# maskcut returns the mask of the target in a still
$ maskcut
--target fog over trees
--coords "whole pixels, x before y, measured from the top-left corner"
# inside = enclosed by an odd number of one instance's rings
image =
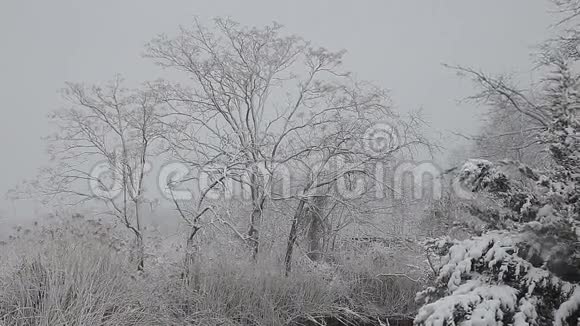
[[[482,71],[476,62],[444,62],[440,68],[473,86],[472,95],[462,100],[478,108],[478,131],[466,134],[460,125],[449,130],[463,142],[443,142],[424,110],[401,109],[389,88],[346,68],[347,51],[333,50],[302,37],[277,22],[261,26],[242,24],[231,18],[194,17],[175,31],[153,35],[143,48],[142,58],[158,67],[160,73],[136,84],[119,74],[99,83],[62,81],[61,106],[46,117],[52,128],[44,139],[50,160],[38,163],[38,174],[14,185],[5,197],[14,203],[42,202],[43,213],[0,233],[0,325],[544,325],[576,325],[580,323],[580,117],[580,70],[580,1],[556,0],[550,2],[553,36],[529,48],[533,78],[525,84],[512,75]],[[0,217],[11,215],[7,208]]]

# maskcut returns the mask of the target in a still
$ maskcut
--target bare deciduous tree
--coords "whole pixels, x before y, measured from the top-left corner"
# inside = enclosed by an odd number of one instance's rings
[[[185,73],[189,80],[186,85],[161,81],[156,84],[156,88],[170,109],[161,118],[174,132],[170,142],[174,153],[183,161],[198,167],[219,166],[226,177],[244,185],[250,198],[248,241],[253,248],[253,258],[258,255],[260,225],[269,200],[297,200],[297,209],[294,215],[288,243],[288,262],[295,239],[297,223],[308,210],[314,216],[315,207],[306,203],[315,193],[329,191],[341,180],[360,174],[368,174],[368,165],[389,158],[397,151],[422,142],[418,137],[406,137],[403,143],[380,153],[361,146],[366,140],[368,130],[379,121],[390,121],[397,125],[398,119],[391,109],[389,99],[385,92],[368,84],[357,82],[347,73],[341,70],[343,52],[332,52],[322,48],[315,48],[300,38],[281,35],[281,26],[274,24],[261,29],[242,27],[230,20],[215,19],[215,33],[195,22],[191,29],[182,28],[177,37],[160,36],[149,44],[147,55],[163,67],[176,69]],[[271,188],[281,167],[291,170],[298,192],[289,191],[281,196],[272,196]],[[349,163],[329,169],[330,163],[339,159]],[[321,170],[311,169],[317,163]],[[413,134],[406,128],[405,136]],[[333,202],[328,202],[329,207],[335,206]],[[316,247],[314,238],[311,243]]]
[[[145,201],[144,194],[145,187],[144,180],[148,167],[148,158],[152,155],[160,135],[160,129],[157,124],[156,111],[160,103],[152,92],[144,91],[132,91],[122,87],[122,80],[118,77],[104,87],[86,87],[80,84],[69,83],[63,93],[64,98],[72,106],[55,112],[50,117],[57,127],[57,131],[49,138],[49,152],[58,165],[44,170],[36,190],[51,199],[61,198],[74,205],[85,203],[105,206],[103,214],[112,215],[134,234],[136,249],[136,262],[139,270],[144,269],[144,245],[141,207]]]

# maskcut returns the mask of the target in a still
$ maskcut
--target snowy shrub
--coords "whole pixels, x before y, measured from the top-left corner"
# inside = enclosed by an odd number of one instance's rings
[[[563,320],[577,320],[580,288],[575,284],[562,280],[546,269],[537,267],[517,254],[524,243],[525,237],[518,233],[506,231],[492,231],[469,240],[453,242],[444,240],[432,242],[432,248],[446,251],[445,260],[440,269],[435,287],[430,287],[419,293],[418,297],[426,303],[416,318],[417,323],[428,325],[450,325],[462,321],[466,321],[465,325],[499,325],[503,324],[524,325],[544,325],[559,324]]]
[[[579,259],[576,233],[578,216],[571,207],[575,203],[572,192],[564,193],[559,189],[568,189],[573,186],[570,182],[556,182],[553,177],[546,175],[534,177],[537,181],[536,187],[526,189],[520,188],[489,162],[479,160],[466,162],[458,177],[471,186],[473,191],[484,191],[501,203],[497,207],[480,214],[488,223],[489,231],[480,236],[462,241],[453,241],[449,238],[429,241],[429,249],[443,256],[435,286],[418,293],[418,299],[425,304],[416,317],[416,323],[423,325],[453,325],[461,322],[465,325],[552,325],[575,324],[580,314],[580,287],[575,283],[580,281]]]
[[[578,325],[580,320],[580,124],[577,113],[580,108],[579,83],[580,77],[572,72],[572,64],[575,59],[554,50],[548,66],[556,69],[545,80],[545,88],[539,95],[534,93],[533,98],[541,98],[536,105],[521,93],[507,87],[502,80],[493,80],[479,73],[470,71],[483,86],[485,100],[494,99],[493,104],[508,102],[512,107],[537,119],[539,132],[536,140],[550,152],[552,166],[544,171],[535,170],[519,162],[510,161],[495,163],[484,160],[468,160],[456,175],[462,185],[475,194],[469,205],[468,211],[487,225],[483,234],[466,240],[436,239],[428,242],[428,249],[441,257],[440,265],[434,267],[438,274],[434,285],[417,294],[417,300],[423,304],[415,319],[415,325],[443,326],[448,325]]]

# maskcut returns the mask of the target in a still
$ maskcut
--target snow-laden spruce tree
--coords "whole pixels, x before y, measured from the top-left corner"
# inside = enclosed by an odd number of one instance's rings
[[[580,325],[580,123],[578,115],[580,108],[580,98],[578,94],[580,76],[573,69],[578,60],[565,51],[553,50],[546,55],[548,72],[541,89],[531,96],[508,86],[504,79],[495,79],[469,69],[460,69],[471,74],[483,88],[480,99],[499,107],[516,110],[534,122],[535,139],[550,153],[551,167],[541,172],[514,160],[495,163],[484,160],[468,160],[456,176],[462,184],[475,194],[475,200],[470,201],[469,212],[486,223],[486,232],[465,241],[454,241],[448,238],[430,241],[428,247],[442,257],[435,284],[418,294],[417,299],[424,304],[415,319],[416,325]]]

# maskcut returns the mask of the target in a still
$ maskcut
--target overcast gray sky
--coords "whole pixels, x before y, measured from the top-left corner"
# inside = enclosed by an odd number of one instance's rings
[[[91,1],[68,0],[36,1],[5,1],[0,2],[0,94],[2,109],[0,120],[1,195],[22,179],[32,177],[46,160],[42,138],[49,130],[46,114],[62,105],[57,91],[67,81],[104,82],[119,72],[132,83],[159,77],[159,71],[146,59],[140,58],[144,43],[159,33],[173,34],[180,24],[187,25],[195,15],[203,19],[219,16],[229,16],[243,24],[260,26],[275,21],[285,25],[287,32],[296,34],[332,50],[347,49],[346,65],[361,79],[370,80],[392,91],[393,100],[402,111],[423,108],[426,120],[432,124],[433,130],[442,133],[444,145],[452,143],[448,130],[473,132],[477,125],[477,110],[468,104],[457,104],[457,100],[469,95],[472,90],[471,84],[442,67],[441,63],[469,65],[493,73],[517,72],[524,83],[529,79],[531,65],[530,48],[550,35],[547,28],[554,20],[548,0],[514,0],[352,1],[305,1],[204,1],[198,0],[180,1],[115,1],[111,0]],[[0,208],[6,213],[13,214],[9,206],[0,202]]]

